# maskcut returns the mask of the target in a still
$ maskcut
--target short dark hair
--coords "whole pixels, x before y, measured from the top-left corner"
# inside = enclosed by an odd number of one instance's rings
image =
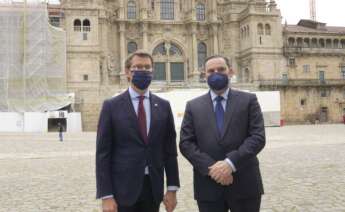
[[[125,67],[126,69],[130,69],[130,68],[132,64],[132,59],[136,56],[143,58],[148,58],[152,61],[151,62],[153,66],[153,58],[151,54],[145,51],[141,50],[138,50],[128,56],[125,62]]]
[[[229,69],[230,67],[231,69],[231,64],[229,59],[227,57],[220,55],[212,55],[214,56],[210,56],[206,58],[204,63],[204,67],[206,67],[206,64],[209,60],[217,58],[221,58],[224,59],[225,62]]]

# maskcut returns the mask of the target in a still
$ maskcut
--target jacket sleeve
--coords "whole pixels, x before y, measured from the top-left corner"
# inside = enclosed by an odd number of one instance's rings
[[[97,191],[96,198],[101,198],[105,196],[113,194],[112,187],[111,163],[112,153],[112,145],[113,139],[112,135],[113,125],[111,119],[111,113],[110,102],[106,100],[103,104],[99,119],[97,132],[96,151],[96,183]]]
[[[177,156],[176,135],[175,127],[174,123],[174,119],[169,102],[168,105],[168,117],[167,128],[166,139],[164,147],[164,163],[167,181],[167,186],[175,186],[180,187],[179,174]]]
[[[233,163],[237,170],[241,169],[244,162],[251,158],[256,156],[264,147],[266,142],[265,135],[264,121],[260,106],[257,99],[256,95],[251,95],[249,104],[248,109],[248,127],[247,138],[243,142],[238,149],[230,152],[226,155],[229,160]]]
[[[187,160],[191,163],[196,170],[200,172],[203,176],[207,176],[209,172],[209,171],[208,167],[213,165],[216,161],[210,156],[206,153],[201,151],[199,147],[197,142],[195,129],[194,124],[193,115],[191,109],[189,101],[186,106],[185,112],[183,120],[181,127],[180,141],[179,145],[181,153],[185,156]],[[202,115],[204,114],[200,114],[198,115]]]

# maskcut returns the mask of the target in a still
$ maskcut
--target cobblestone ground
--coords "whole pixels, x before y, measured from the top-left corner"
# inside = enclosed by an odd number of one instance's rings
[[[22,211],[26,212],[51,211],[100,211],[100,202],[95,199],[95,178],[94,169],[95,133],[87,133],[76,135],[68,134],[64,142],[58,142],[58,135],[54,133],[46,134],[4,134],[0,135],[0,211],[13,212]],[[263,152],[259,155],[266,193],[263,197],[262,212],[345,212],[345,125],[318,125],[316,126],[289,126],[281,128],[267,128],[267,145]],[[177,212],[192,212],[197,211],[195,203],[193,199],[191,166],[180,156],[180,166],[182,187],[178,194],[178,202]]]

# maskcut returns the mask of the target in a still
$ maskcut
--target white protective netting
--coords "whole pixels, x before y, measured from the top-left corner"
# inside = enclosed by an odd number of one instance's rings
[[[0,0],[0,111],[15,112],[46,111],[58,109],[71,103],[66,92],[66,35],[65,31],[51,26],[48,22],[47,4],[37,0],[32,0],[25,3],[18,1]]]

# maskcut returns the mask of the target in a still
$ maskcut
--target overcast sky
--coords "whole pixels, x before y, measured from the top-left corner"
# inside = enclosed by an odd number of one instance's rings
[[[316,0],[316,11],[317,9],[316,15],[318,21],[327,23],[328,26],[345,26],[345,0]],[[310,19],[309,0],[276,0],[281,11],[283,18],[283,24],[287,19],[288,24],[296,24],[301,19]],[[58,2],[58,0],[48,0],[51,2]],[[268,1],[270,0],[265,0]]]
[[[316,13],[317,21],[324,22],[329,26],[345,26],[345,0],[316,0]],[[295,24],[301,19],[310,19],[309,0],[276,0],[281,11],[283,18],[283,24],[287,19],[288,24]]]

